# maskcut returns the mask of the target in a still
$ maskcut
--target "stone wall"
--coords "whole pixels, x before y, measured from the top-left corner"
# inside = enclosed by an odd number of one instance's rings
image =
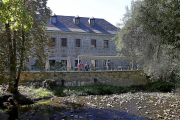
[[[85,86],[103,84],[114,85],[127,86],[136,85],[145,84],[148,82],[145,75],[144,77],[142,74],[144,72],[142,71],[138,70],[140,71],[100,71],[76,72],[72,71],[74,72],[46,72],[42,73],[38,72],[34,72],[22,73],[21,76],[20,80],[20,84],[23,84],[29,82],[33,82],[31,83],[41,85],[44,80],[47,79],[52,79],[56,80],[57,85],[62,86],[62,84],[65,86]],[[64,82],[64,83],[61,82],[65,81]]]

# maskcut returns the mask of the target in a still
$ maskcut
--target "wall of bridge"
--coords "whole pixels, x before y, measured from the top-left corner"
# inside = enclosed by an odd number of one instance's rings
[[[42,72],[44,73],[36,72],[21,73],[20,84],[22,84],[31,83],[37,85],[37,84],[42,85],[42,82],[47,79],[52,79],[56,80],[57,85],[60,86],[64,85],[65,86],[83,86],[98,85],[102,84],[115,85],[126,86],[137,85],[146,84],[148,81],[145,76],[141,75],[143,74],[143,71],[139,70],[135,71],[90,71],[84,72],[86,71],[68,72]]]

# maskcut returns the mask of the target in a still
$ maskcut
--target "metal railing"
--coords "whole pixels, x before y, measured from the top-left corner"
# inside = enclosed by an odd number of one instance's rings
[[[96,67],[90,67],[88,68],[90,69],[86,70],[84,67],[80,69],[77,67],[71,67],[71,69],[69,70],[68,71],[121,71],[132,70],[141,70],[144,68],[135,66],[133,68],[130,66],[108,66],[110,67],[102,66],[98,66]],[[58,67],[50,66],[50,68],[46,70],[45,69],[45,67],[44,66],[40,68],[41,67],[34,66],[30,66],[32,67],[28,69],[31,71],[40,71],[42,70],[47,71],[66,71],[68,70],[67,69],[67,67],[65,66]]]

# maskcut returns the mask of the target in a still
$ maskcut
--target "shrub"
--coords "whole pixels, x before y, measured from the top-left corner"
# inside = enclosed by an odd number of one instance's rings
[[[54,96],[54,93],[44,88],[41,87],[36,90],[35,91],[36,96],[39,98],[46,97],[50,97]]]
[[[172,83],[168,82],[159,81],[157,82],[150,83],[146,85],[142,85],[126,87],[118,86],[108,85],[90,86],[86,86],[68,87],[58,87],[54,89],[54,94],[58,96],[69,96],[73,95],[77,96],[90,95],[102,95],[119,94],[128,92],[132,92],[132,93],[140,91],[153,92],[171,92],[171,91],[174,87],[174,85]]]
[[[53,90],[55,91],[54,94],[58,96],[65,96],[64,89],[66,88],[62,87],[57,87]]]

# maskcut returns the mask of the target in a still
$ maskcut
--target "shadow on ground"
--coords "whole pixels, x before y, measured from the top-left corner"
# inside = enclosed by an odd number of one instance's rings
[[[0,97],[0,107],[3,108],[14,108],[19,106],[20,105],[25,105],[32,104],[35,102],[30,98],[29,98],[26,96],[20,93],[11,94],[7,92],[5,94],[1,94]]]
[[[37,104],[24,106],[20,106],[19,108],[8,109],[4,109],[3,112],[0,113],[0,119],[5,120],[15,120],[13,119],[26,120],[28,119],[35,120],[41,119],[46,120],[61,120],[63,119],[68,120],[72,119],[81,120],[87,119],[90,120],[110,120],[114,119],[119,120],[117,119],[128,120],[148,120],[148,118],[141,118],[130,114],[125,112],[121,112],[117,110],[113,109],[102,109],[90,108],[80,105],[82,104],[68,103],[62,103],[66,106],[55,106],[44,104]]]

